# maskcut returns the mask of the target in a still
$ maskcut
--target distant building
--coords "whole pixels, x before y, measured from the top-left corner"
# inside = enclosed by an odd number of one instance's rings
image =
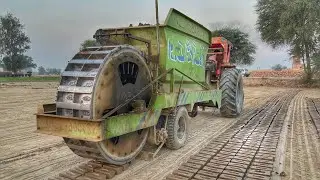
[[[292,59],[292,69],[294,69],[298,70],[302,68],[302,65],[301,60],[299,56],[293,56]]]

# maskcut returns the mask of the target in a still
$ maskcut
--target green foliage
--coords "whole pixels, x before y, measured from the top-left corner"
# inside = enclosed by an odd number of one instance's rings
[[[24,26],[20,22],[18,18],[13,16],[10,12],[4,16],[0,16],[0,55],[3,56],[2,62],[7,70],[15,72],[15,73],[20,70],[26,68],[34,68],[37,66],[33,62],[32,58],[23,54],[30,48],[30,40],[28,36],[23,32]]]
[[[89,40],[85,40],[81,45],[80,50],[84,49],[88,47],[91,47],[99,45],[98,44],[96,40],[88,39]]]
[[[46,68],[46,69],[42,66],[41,65],[38,69],[39,76],[40,75],[60,75],[61,73],[61,69],[53,68]]]
[[[259,0],[256,9],[258,14],[257,27],[260,32],[262,40],[269,44],[274,48],[289,47],[289,53],[292,55],[300,56],[305,64],[305,69],[304,69],[308,79],[312,79],[311,57],[316,53],[319,48],[320,32],[320,0]]]
[[[5,56],[2,60],[3,63],[5,68],[10,71],[17,72],[22,69],[29,68],[36,68],[37,66],[34,62],[33,64],[33,59],[31,57],[24,55],[18,54],[16,54],[11,56]]]
[[[46,73],[46,71],[44,67],[42,66],[41,65],[38,69],[38,74],[41,75],[45,75]]]
[[[313,73],[316,77],[316,78],[320,79],[320,53],[316,53],[316,55],[315,53],[311,59],[311,64]]]
[[[217,29],[212,32],[212,36],[221,36],[227,39],[233,44],[233,48],[231,51],[231,57],[230,62],[239,65],[251,65],[254,61],[255,60],[254,56],[257,48],[256,45],[249,41],[249,34],[242,31],[238,28],[234,27],[223,27],[218,29]]]
[[[61,69],[53,68],[47,68],[46,71],[47,74],[50,75],[60,75],[61,73]]]
[[[288,68],[285,66],[280,65],[282,64],[277,64],[271,67],[272,70],[280,71]]]

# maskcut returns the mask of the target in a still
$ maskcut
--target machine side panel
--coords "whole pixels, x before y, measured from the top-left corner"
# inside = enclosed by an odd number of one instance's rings
[[[208,46],[206,43],[186,34],[171,28],[165,28],[166,39],[167,47],[167,53],[165,57],[161,56],[160,65],[163,66],[167,70],[171,68],[175,68],[183,72],[190,77],[199,82],[205,82],[205,67],[206,57]],[[181,74],[175,72],[175,80],[178,81],[181,79]],[[189,79],[185,78],[184,82],[188,83]],[[169,80],[170,76],[169,74],[166,79]]]
[[[110,117],[105,120],[106,136],[107,139],[125,134],[156,125],[161,114],[161,110],[157,110],[153,111],[154,110],[148,110],[150,111],[139,113],[132,113],[124,114],[117,116]]]
[[[167,93],[159,94],[153,97],[152,104],[150,106],[148,111],[139,113],[128,113],[116,116],[110,117],[104,120],[105,124],[105,133],[107,139],[110,138],[139,130],[140,129],[147,128],[156,125],[161,114],[162,109],[171,108],[177,106],[192,104],[199,102],[212,101],[213,104],[217,104],[219,108],[221,105],[221,90],[210,90],[208,91],[204,91],[184,92],[180,94],[177,102],[178,93]]]
[[[178,98],[177,98],[178,94],[179,93],[166,93],[158,95],[154,98],[154,102],[153,109],[163,109],[172,107],[185,105],[189,104],[193,104],[199,102],[211,101],[219,107],[221,106],[221,94],[222,94],[221,90],[209,90],[207,91],[188,91],[180,93],[179,98]],[[178,103],[177,100],[177,99],[178,99]]]
[[[96,120],[96,121],[51,115],[43,114],[37,114],[37,132],[57,136],[79,139],[96,142],[125,134],[156,125],[161,114],[162,109],[171,108],[177,106],[192,104],[199,102],[211,101],[219,107],[221,106],[221,90],[211,90],[207,91],[193,91],[180,93],[179,97],[177,99],[178,93],[164,93],[154,96],[148,111],[144,112],[136,112],[128,113],[116,116],[113,116],[101,121]]]

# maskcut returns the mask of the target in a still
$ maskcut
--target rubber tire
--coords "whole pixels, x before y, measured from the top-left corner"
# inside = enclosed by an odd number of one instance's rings
[[[232,118],[236,117],[240,115],[243,109],[244,98],[243,87],[243,79],[241,74],[237,69],[233,68],[224,69],[221,76],[220,84],[220,88],[222,91],[222,98],[221,103],[220,114],[224,117],[228,117]]]
[[[178,108],[177,112],[175,116],[171,115],[169,115],[167,122],[167,129],[168,137],[166,141],[166,145],[169,149],[173,149],[174,150],[179,149],[185,145],[187,141],[189,132],[189,119],[188,112],[186,108],[182,106],[183,107],[178,107]],[[179,119],[182,118],[185,126],[185,130],[182,138],[179,138],[178,135],[177,130],[178,132],[178,127]]]

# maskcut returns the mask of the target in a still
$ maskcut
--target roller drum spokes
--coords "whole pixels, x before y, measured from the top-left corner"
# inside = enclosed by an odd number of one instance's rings
[[[57,115],[87,119],[92,120],[100,119],[105,114],[124,102],[127,99],[135,95],[145,86],[151,82],[151,75],[144,58],[140,51],[131,46],[125,45],[120,46],[96,47],[85,49],[75,55],[69,62],[65,70],[62,74],[61,82],[58,88],[56,108],[57,106]],[[67,138],[63,138],[72,151],[82,157],[95,159],[114,164],[124,164],[132,160],[139,153],[146,142],[148,134],[148,129],[144,129],[133,132],[99,142],[92,142]],[[147,106],[151,97],[152,89],[150,88],[139,95],[135,100],[144,100]],[[127,113],[134,110],[130,103],[116,111],[113,115]]]

